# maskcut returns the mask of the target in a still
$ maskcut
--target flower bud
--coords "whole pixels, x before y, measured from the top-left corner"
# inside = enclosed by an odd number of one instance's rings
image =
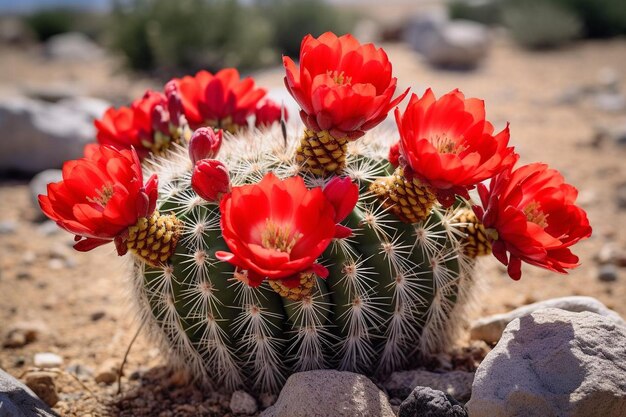
[[[181,126],[183,123],[187,123],[184,119],[184,108],[182,102],[181,96],[176,83],[173,79],[165,85],[164,91],[167,99],[167,106],[170,117],[170,121],[177,127]]]
[[[275,102],[269,99],[266,99],[260,103],[257,107],[255,111],[255,127],[268,127],[275,123],[279,123],[284,115],[285,122],[288,118],[287,110]]]
[[[348,216],[355,206],[358,200],[359,194],[359,190],[357,185],[353,183],[349,177],[335,177],[324,187],[323,192],[325,196],[332,204],[335,210],[335,222],[340,222]]]
[[[197,129],[193,134],[190,140],[189,147],[189,153],[191,161],[195,165],[199,160],[214,158],[217,154],[221,146],[223,137],[223,131],[219,130],[217,133],[211,128],[203,127]]]
[[[192,187],[197,194],[205,200],[211,202],[218,202],[223,194],[230,192],[230,180],[227,167],[220,161],[212,159],[201,159],[195,163],[191,181]]]

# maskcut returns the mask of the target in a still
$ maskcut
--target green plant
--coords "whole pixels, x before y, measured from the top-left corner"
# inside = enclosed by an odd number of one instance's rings
[[[68,9],[58,8],[60,9],[46,9],[35,12],[25,18],[25,21],[35,34],[40,41],[45,41],[53,36],[71,31],[74,27],[77,15],[77,13]]]
[[[354,236],[335,240],[322,256],[321,263],[328,267],[330,274],[326,280],[317,279],[311,296],[298,301],[282,297],[265,282],[260,288],[252,288],[237,279],[233,265],[217,261],[215,252],[228,249],[221,236],[219,208],[203,200],[192,190],[186,149],[179,148],[153,164],[154,170],[165,183],[159,204],[161,213],[173,212],[183,224],[181,237],[170,265],[155,269],[138,259],[134,263],[133,281],[142,321],[148,323],[152,334],[171,355],[174,363],[191,370],[194,376],[230,389],[245,386],[261,392],[278,390],[291,372],[330,367],[372,374],[383,374],[407,366],[420,355],[443,349],[450,344],[461,327],[474,282],[471,274],[474,262],[460,248],[468,221],[460,219],[464,210],[434,211],[423,223],[404,224],[384,209],[373,195],[365,192],[374,178],[390,174],[393,169],[384,159],[385,148],[396,138],[391,134],[375,131],[359,140],[359,146],[351,147],[344,173],[358,182],[362,193],[357,207],[348,217],[347,225],[354,230]],[[291,136],[286,145],[279,128],[268,132],[241,133],[226,140],[220,154],[230,170],[233,185],[258,182],[265,172],[271,171],[280,177],[304,175],[293,157],[298,139]],[[305,175],[308,186],[319,186],[332,179]]]
[[[500,12],[500,0],[470,1],[472,0],[455,0],[448,2],[448,12],[451,19],[465,19],[475,21],[489,25],[494,25],[500,23],[501,19]]]
[[[502,3],[502,14],[503,22],[516,42],[528,48],[547,48],[558,47],[569,42],[583,34],[583,23],[576,13],[554,2],[539,0],[518,0]]]

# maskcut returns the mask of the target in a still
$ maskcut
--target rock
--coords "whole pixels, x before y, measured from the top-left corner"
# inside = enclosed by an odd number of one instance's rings
[[[29,417],[33,416],[44,417],[53,417],[57,416],[44,402],[39,399],[31,389],[7,373],[0,369],[0,415],[11,417]]]
[[[262,417],[332,417],[338,416],[347,417],[396,417],[385,394],[381,391],[365,376],[350,372],[344,372],[333,370],[317,370],[298,373],[291,375],[282,390],[275,405],[260,413]]]
[[[42,368],[48,368],[59,367],[63,364],[63,358],[56,354],[48,352],[42,353],[36,353],[34,356],[34,366]]]
[[[62,181],[62,171],[59,169],[47,169],[35,175],[31,180],[29,184],[29,188],[31,199],[41,218],[45,218],[38,204],[38,196],[42,194],[47,194],[47,185],[51,183]]]
[[[449,21],[446,16],[439,13],[431,13],[418,16],[409,22],[406,29],[405,38],[414,50],[422,54],[429,64],[440,67],[463,69],[473,69],[487,56],[490,45],[489,31],[487,27],[479,23],[467,20],[457,20]]]
[[[461,404],[449,395],[443,392],[426,387],[418,386],[413,391],[407,399],[400,406],[398,417],[467,417],[467,413]]]
[[[436,373],[423,370],[411,370],[409,371],[393,372],[383,384],[390,396],[404,399],[408,397],[417,386],[428,387],[445,392],[459,401],[466,402],[469,398],[471,394],[471,388],[474,376],[473,372],[454,371],[443,373]]]
[[[471,398],[467,405],[468,412],[472,417],[557,416],[583,417],[590,416],[616,417],[625,415],[626,403],[626,326],[604,316],[588,312],[578,313],[549,308],[536,311],[526,316],[514,320],[506,328],[499,343],[487,356],[477,370]]]
[[[19,96],[0,98],[0,130],[4,132],[10,132],[10,139],[0,141],[0,171],[16,171],[28,174],[35,174],[49,168],[60,168],[64,161],[81,157],[85,143],[93,142],[95,137],[95,129],[93,125],[93,110],[83,109],[75,104],[77,99],[55,103],[48,103]]]
[[[56,235],[60,233],[62,229],[54,222],[50,220],[46,220],[37,227],[37,232],[43,236],[51,236]],[[43,213],[39,209],[40,217],[44,217]]]
[[[13,234],[17,230],[17,226],[16,222],[9,220],[5,220],[0,222],[0,235],[4,235]]]
[[[98,321],[106,316],[106,312],[101,310],[99,310],[90,314],[90,317],[91,321]]]
[[[622,209],[622,210],[626,209],[626,183],[621,183],[623,184],[618,185],[615,193],[615,197],[618,208]]]
[[[121,365],[119,361],[114,359],[106,359],[100,366],[97,370],[95,376],[95,382],[100,383],[111,384],[117,381],[118,375]]]
[[[26,375],[25,380],[26,385],[42,400],[48,405],[52,407],[59,401],[59,397],[57,393],[55,381],[56,375],[50,372],[31,372]]]
[[[626,110],[626,97],[619,93],[615,92],[603,92],[595,95],[594,99],[594,103],[597,109],[601,111],[608,112],[621,112]]]
[[[261,408],[264,409],[269,407],[273,405],[276,401],[278,397],[274,394],[265,393],[261,393],[258,398],[260,405]]]
[[[616,266],[611,264],[607,264],[601,266],[598,271],[598,280],[602,282],[615,282],[618,278],[618,271]]]
[[[67,372],[73,374],[81,379],[91,376],[94,373],[92,369],[79,363],[72,363],[72,364],[66,367],[65,370]]]
[[[20,347],[35,341],[43,334],[48,333],[48,327],[41,321],[26,321],[24,322],[18,322],[11,325],[7,331],[3,343],[3,347],[13,348]]]
[[[87,61],[100,58],[104,55],[102,48],[82,33],[74,32],[69,32],[53,36],[46,41],[45,48],[45,52],[48,57],[55,59],[82,61]]]
[[[570,297],[555,298],[523,306],[508,313],[495,315],[480,319],[471,324],[470,337],[475,340],[482,340],[488,343],[496,343],[500,338],[506,326],[513,320],[527,315],[537,310],[548,308],[556,308],[574,312],[592,312],[609,318],[617,323],[624,324],[624,320],[615,312],[609,309],[602,303],[595,298],[583,296],[568,296]]]
[[[245,414],[249,415],[253,414],[257,412],[258,408],[256,401],[251,395],[244,391],[239,390],[234,392],[230,400],[230,408],[233,413],[240,414]]]

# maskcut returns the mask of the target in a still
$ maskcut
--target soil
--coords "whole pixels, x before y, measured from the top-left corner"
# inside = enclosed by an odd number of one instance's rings
[[[626,272],[618,267],[616,280],[606,283],[598,279],[599,264],[596,258],[604,246],[612,243],[626,251],[626,236],[621,229],[626,223],[626,209],[616,199],[618,187],[626,181],[626,145],[595,135],[598,127],[626,129],[626,109],[610,112],[599,109],[594,101],[598,91],[610,90],[626,92],[626,40],[580,42],[561,50],[545,52],[531,52],[519,49],[501,35],[497,35],[489,57],[480,68],[469,72],[444,71],[431,68],[404,44],[382,45],[389,55],[401,85],[421,95],[426,87],[432,87],[438,95],[458,87],[468,95],[486,99],[488,118],[499,128],[510,122],[513,142],[522,156],[522,162],[543,161],[560,170],[580,190],[580,203],[588,212],[595,234],[577,246],[575,252],[580,256],[581,266],[566,276],[525,266],[521,281],[513,282],[494,259],[483,260],[480,279],[484,284],[473,318],[504,311],[538,300],[567,295],[588,295],[596,298],[626,317]],[[127,302],[125,263],[117,257],[111,244],[84,254],[72,250],[72,236],[42,223],[25,181],[5,180],[0,184],[0,222],[5,226],[0,237],[0,337],[22,322],[43,326],[31,342],[18,347],[0,349],[0,367],[20,378],[34,368],[33,355],[39,352],[54,352],[64,359],[56,380],[60,401],[53,407],[59,414],[67,416],[156,416],[229,415],[228,396],[203,391],[187,384],[185,376],[168,372],[156,349],[140,334],[128,357],[122,382],[123,395],[117,395],[117,384],[95,383],[98,368],[107,360],[121,360],[137,329]],[[119,72],[117,61],[110,59],[80,64],[46,62],[34,51],[8,49],[0,51],[0,92],[6,95],[27,84],[50,85],[55,83],[80,85],[85,92],[119,102],[139,95],[144,87],[154,85],[150,80],[137,80]],[[259,84],[270,87],[282,85],[281,71],[269,70],[255,74]]]

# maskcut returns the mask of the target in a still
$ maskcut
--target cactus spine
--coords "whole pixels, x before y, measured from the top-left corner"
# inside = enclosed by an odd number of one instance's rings
[[[151,332],[170,354],[174,364],[189,369],[195,377],[231,390],[243,387],[261,392],[278,391],[290,373],[328,367],[379,375],[409,366],[420,355],[447,348],[460,326],[473,284],[471,274],[475,261],[461,250],[468,225],[458,221],[458,211],[435,209],[420,223],[408,224],[401,221],[368,189],[377,178],[391,175],[394,169],[384,161],[385,151],[395,136],[376,128],[357,142],[349,143],[342,175],[348,175],[359,184],[361,191],[359,202],[344,224],[353,229],[353,236],[334,240],[319,261],[331,272],[326,280],[308,277],[305,296],[296,302],[282,289],[265,282],[260,288],[252,288],[245,284],[245,278],[230,265],[215,258],[215,251],[228,249],[221,236],[218,207],[199,198],[190,187],[190,165],[185,147],[176,145],[165,155],[149,161],[146,170],[157,172],[163,184],[158,209],[162,213],[174,213],[182,225],[176,251],[166,266],[154,267],[138,258],[134,259],[133,280],[141,318],[150,324]],[[218,157],[229,167],[233,185],[258,182],[266,172],[272,171],[279,177],[302,175],[309,187],[324,185],[332,176],[315,176],[303,171],[295,156],[299,141],[293,137],[286,141],[276,128],[265,131],[240,132],[227,138]]]

